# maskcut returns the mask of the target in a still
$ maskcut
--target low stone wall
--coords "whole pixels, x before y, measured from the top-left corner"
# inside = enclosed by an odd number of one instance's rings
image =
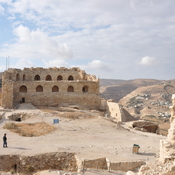
[[[20,157],[17,155],[0,155],[0,171],[15,171],[13,172],[17,171],[18,166],[19,168],[20,162]]]
[[[98,158],[100,159],[88,160],[84,160],[83,164],[82,162],[83,167],[82,168],[83,170],[90,169],[96,169],[112,171],[125,171],[123,172],[132,171],[137,171],[141,166],[146,164],[146,163],[142,161],[130,162],[121,162],[113,163],[108,160],[109,159],[103,158]]]
[[[8,155],[0,155],[0,171],[15,173],[19,173],[22,175],[31,175],[36,172],[38,171],[49,170],[60,170],[72,172],[83,172],[89,169],[101,170],[112,171],[122,171],[126,172],[130,170],[130,171],[134,171],[138,170],[141,166],[146,164],[146,163],[142,161],[134,162],[120,162],[114,163],[110,162],[107,158],[101,158],[90,160],[82,160],[77,157],[74,153],[59,152],[56,152],[52,153],[48,153],[31,156]]]
[[[122,162],[114,163],[110,163],[110,170],[113,171],[119,171],[117,170],[122,171],[126,171],[124,172],[131,171],[135,171],[143,165],[147,164],[146,163],[142,161],[137,161],[139,162]]]
[[[77,167],[76,160],[74,154],[75,153],[69,153],[63,152],[59,153],[55,152],[57,153],[49,153],[31,156],[22,156],[14,155],[16,156],[4,155],[0,156],[0,171],[4,171],[17,172],[21,174],[29,175],[34,173],[35,172],[43,170],[47,170],[50,169],[55,170],[74,171],[76,172],[77,171]]]
[[[98,169],[107,170],[108,168],[106,158],[98,158],[100,159],[88,160],[84,160],[83,165],[83,169],[89,169],[87,168],[92,169]]]

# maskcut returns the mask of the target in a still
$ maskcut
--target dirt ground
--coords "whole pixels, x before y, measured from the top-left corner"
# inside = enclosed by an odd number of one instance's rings
[[[88,118],[84,117],[76,118],[64,118],[64,111],[55,111],[51,113],[48,111],[46,112],[42,110],[37,109],[30,104],[22,104],[18,109],[10,111],[5,111],[4,115],[2,110],[0,111],[3,115],[0,121],[0,134],[3,138],[4,133],[6,133],[8,138],[8,148],[0,149],[0,155],[13,154],[28,155],[32,155],[49,152],[74,152],[81,160],[88,159],[95,159],[104,157],[108,158],[111,162],[134,161],[138,161],[142,160],[148,162],[152,162],[156,160],[159,156],[159,152],[160,140],[166,138],[165,136],[142,132],[136,131],[133,129],[128,129],[126,124],[118,125],[107,118],[103,117],[99,115],[95,114]],[[13,113],[28,113],[31,117],[27,118],[20,123],[28,123],[45,122],[51,126],[55,126],[55,130],[49,133],[42,136],[36,137],[24,137],[3,128],[3,127],[8,121],[8,116]],[[140,147],[139,154],[133,154],[132,151],[133,144],[138,144]],[[59,119],[59,124],[53,124],[53,119]],[[100,173],[99,172],[92,172],[89,174],[94,175]],[[89,113],[86,111],[83,112],[89,116]],[[123,174],[120,172],[114,173],[115,174]],[[40,173],[40,175],[44,175],[44,173]],[[50,172],[49,174],[55,174]],[[105,175],[109,174],[105,172]]]

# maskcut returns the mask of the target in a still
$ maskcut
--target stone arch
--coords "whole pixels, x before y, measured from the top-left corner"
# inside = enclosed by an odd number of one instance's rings
[[[19,81],[20,80],[20,76],[17,72],[16,77],[16,81]]]
[[[71,74],[68,78],[68,80],[72,81],[73,80],[74,80],[73,76]]]
[[[20,92],[27,92],[27,87],[25,85],[21,85],[23,86],[20,86],[19,91]]]
[[[59,90],[58,86],[53,86],[52,88],[52,92],[59,92]]]
[[[46,81],[51,81],[52,79],[53,78],[49,75],[46,76]]]
[[[63,78],[60,74],[57,78],[57,81],[59,81],[63,80]]]
[[[40,85],[36,87],[36,92],[43,92],[43,87]]]
[[[39,81],[40,80],[40,76],[39,75],[35,75],[34,79],[35,81]]]
[[[84,86],[82,89],[83,94],[84,93],[87,93],[88,91],[88,86]]]
[[[23,81],[26,81],[26,76],[27,75],[23,74]]]
[[[74,92],[74,87],[73,86],[69,86],[67,90],[69,92]]]

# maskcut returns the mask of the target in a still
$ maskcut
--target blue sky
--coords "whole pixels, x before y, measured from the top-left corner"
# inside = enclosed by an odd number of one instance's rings
[[[163,79],[175,79],[175,0],[41,0],[0,0],[0,71],[6,70],[6,59],[8,58],[9,62],[8,67],[13,68],[36,67],[65,67],[69,68],[74,67],[79,67],[84,70],[89,74],[95,75],[99,78],[116,79],[133,79],[140,78]]]

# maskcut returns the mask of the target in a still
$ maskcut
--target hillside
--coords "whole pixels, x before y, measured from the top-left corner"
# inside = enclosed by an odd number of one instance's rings
[[[170,112],[169,108],[172,104],[171,101],[171,97],[174,92],[175,94],[175,84],[173,81],[172,83],[153,85],[150,86],[140,87],[136,89],[124,97],[119,101],[131,114],[135,116],[139,116],[143,117],[146,116],[150,116],[155,117],[153,116],[162,117],[168,117],[170,116]]]
[[[139,87],[145,86],[158,84],[166,81],[161,80],[149,79],[143,79],[125,80],[119,80],[105,79],[101,79],[100,82],[100,91],[102,98],[109,99],[113,99],[117,102],[122,98],[133,91]]]

